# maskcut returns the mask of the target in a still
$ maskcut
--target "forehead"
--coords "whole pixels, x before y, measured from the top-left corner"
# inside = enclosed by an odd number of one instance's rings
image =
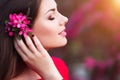
[[[56,4],[55,0],[41,0],[41,4],[39,9],[41,10],[38,10],[42,13],[43,13],[50,9],[55,8],[56,8]]]

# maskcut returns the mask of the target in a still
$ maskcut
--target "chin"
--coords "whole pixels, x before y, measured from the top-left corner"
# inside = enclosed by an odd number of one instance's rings
[[[60,44],[59,42],[59,47],[62,47],[66,45],[67,43],[67,39],[64,39]]]
[[[59,43],[53,46],[49,46],[49,49],[57,48],[65,46],[67,44],[67,40],[64,41]]]
[[[67,39],[66,38],[62,40],[57,41],[59,42],[50,43],[49,46],[47,43],[46,46],[43,47],[49,50],[50,49],[62,47],[66,45],[67,43]]]

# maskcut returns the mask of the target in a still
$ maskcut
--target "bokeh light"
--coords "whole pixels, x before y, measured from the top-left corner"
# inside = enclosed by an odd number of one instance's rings
[[[120,0],[112,0],[112,4],[114,9],[115,9],[116,12],[120,12]]]
[[[114,1],[114,5],[115,3],[117,7],[120,8],[120,0],[112,0]]]

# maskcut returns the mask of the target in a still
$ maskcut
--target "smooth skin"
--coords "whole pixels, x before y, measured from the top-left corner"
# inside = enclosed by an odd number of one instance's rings
[[[62,80],[63,78],[57,69],[52,59],[47,51],[48,50],[52,48],[60,47],[66,45],[67,42],[65,29],[65,25],[68,21],[68,19],[58,12],[57,7],[57,5],[55,1],[53,0],[42,0],[39,10],[38,15],[33,26],[33,32],[34,36],[30,37],[28,36],[24,36],[26,44],[24,43],[22,39],[20,40],[16,38],[15,37],[14,44],[16,49],[19,54],[22,58],[25,63],[26,63],[28,67],[22,74],[12,80],[37,80],[39,78],[43,78],[45,80]]]

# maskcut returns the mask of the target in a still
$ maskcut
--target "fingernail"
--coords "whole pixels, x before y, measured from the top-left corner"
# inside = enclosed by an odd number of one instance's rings
[[[32,37],[34,37],[34,34],[32,34]]]

